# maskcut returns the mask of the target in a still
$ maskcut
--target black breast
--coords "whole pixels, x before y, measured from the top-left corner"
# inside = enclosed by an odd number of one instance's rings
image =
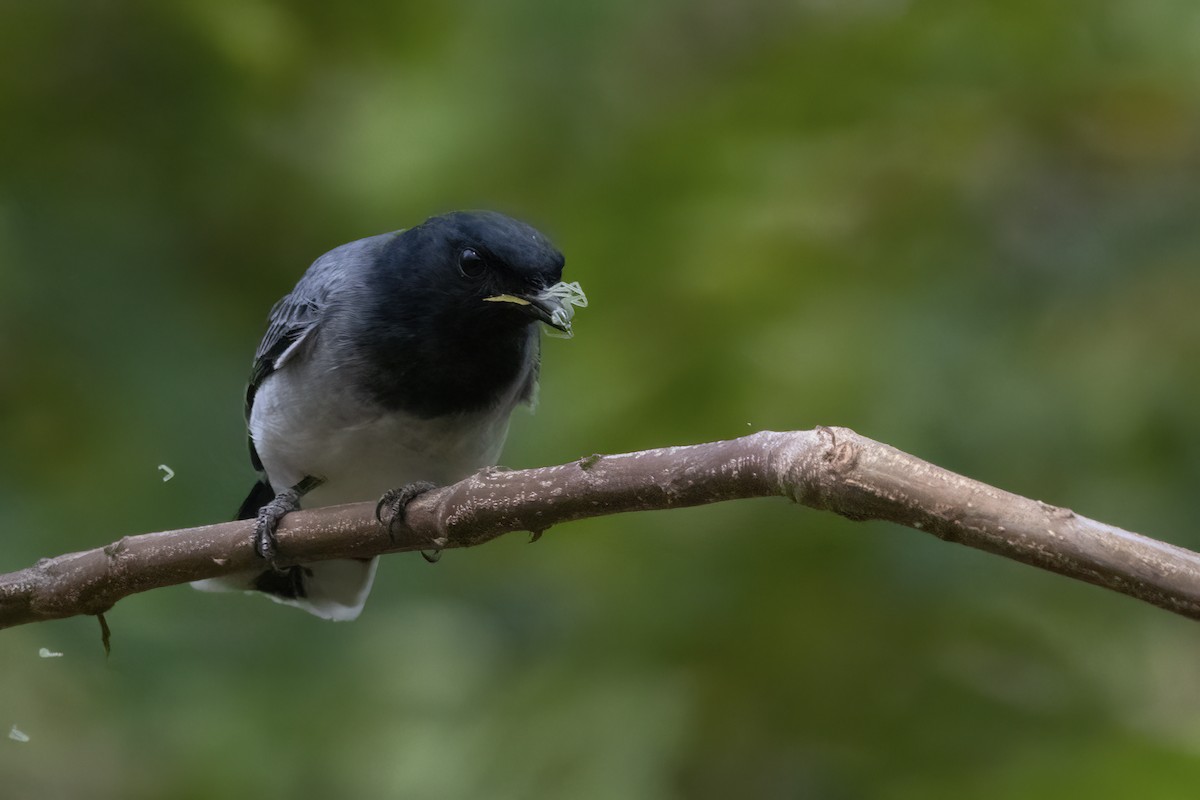
[[[511,392],[516,382],[528,379],[537,357],[537,330],[532,325],[504,331],[474,330],[467,320],[457,326],[434,326],[417,333],[401,325],[375,329],[374,335],[360,344],[356,359],[360,382],[372,400],[389,410],[401,410],[426,418],[480,410],[493,405],[503,396]]]

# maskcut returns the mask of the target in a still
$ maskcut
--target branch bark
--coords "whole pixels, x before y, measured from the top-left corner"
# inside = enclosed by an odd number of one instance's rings
[[[1194,619],[1200,619],[1200,554],[1079,516],[1070,510],[1031,500],[958,475],[844,428],[818,428],[807,432],[762,432],[734,440],[613,455],[593,455],[568,464],[527,470],[485,469],[456,484],[422,494],[406,509],[407,528],[393,541],[375,519],[373,502],[301,511],[285,516],[278,532],[280,565],[426,549],[437,539],[447,548],[475,546],[512,531],[542,532],[556,524],[615,513],[684,507],[741,498],[781,496],[855,520],[886,520],[1119,592]],[[152,589],[262,567],[251,547],[251,522],[241,521],[127,537],[102,548],[41,560],[35,566],[0,576],[0,627],[108,611],[122,597]]]

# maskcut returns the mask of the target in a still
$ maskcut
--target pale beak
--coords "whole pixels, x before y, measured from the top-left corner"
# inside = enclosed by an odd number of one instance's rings
[[[500,294],[484,298],[485,302],[509,303],[519,306],[526,313],[538,320],[568,335],[571,333],[571,320],[574,314],[574,306],[586,307],[587,299],[578,283],[567,284],[560,282],[536,294],[526,295]]]

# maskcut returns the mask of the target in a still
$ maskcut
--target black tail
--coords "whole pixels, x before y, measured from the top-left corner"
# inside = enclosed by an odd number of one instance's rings
[[[255,518],[262,507],[274,499],[276,494],[268,482],[261,478],[254,486],[247,497],[240,506],[235,519],[239,520]]]

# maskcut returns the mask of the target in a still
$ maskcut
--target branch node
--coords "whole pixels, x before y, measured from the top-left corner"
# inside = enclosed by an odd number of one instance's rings
[[[105,546],[103,552],[110,564],[114,563],[128,548],[127,537],[122,538]]]
[[[1052,518],[1063,520],[1071,519],[1075,517],[1075,512],[1068,508],[1055,506],[1041,501],[1037,501],[1040,508],[1048,515]]]
[[[832,448],[826,452],[825,459],[831,472],[840,476],[849,472],[857,465],[859,450],[852,442],[844,441],[834,444]]]
[[[593,454],[579,459],[577,463],[580,469],[584,471],[589,471],[598,463],[602,460],[603,456],[599,454]]]

